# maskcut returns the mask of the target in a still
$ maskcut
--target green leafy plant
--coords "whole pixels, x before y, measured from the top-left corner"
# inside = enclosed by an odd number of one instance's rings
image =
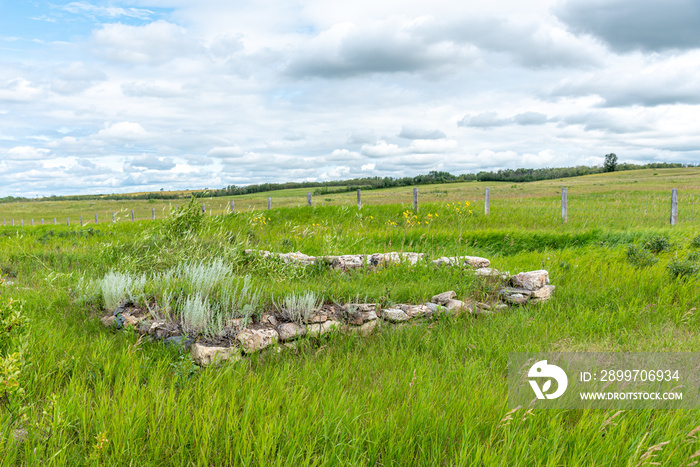
[[[11,299],[0,299],[0,406],[8,411],[13,421],[17,419],[23,413],[20,401],[25,391],[21,384],[21,376],[26,363],[27,342],[26,338],[28,331],[29,322],[23,311],[21,302]]]
[[[663,251],[667,251],[671,248],[671,244],[667,236],[660,235],[656,235],[649,238],[644,244],[644,248],[649,251],[653,253],[657,254]]]
[[[673,278],[681,278],[690,277],[696,275],[700,269],[700,264],[696,261],[689,259],[681,260],[677,258],[673,258],[668,266],[668,270],[670,274]]]
[[[639,246],[634,244],[627,245],[626,253],[627,259],[633,266],[642,268],[650,266],[656,263],[659,260],[654,256],[647,250]]]

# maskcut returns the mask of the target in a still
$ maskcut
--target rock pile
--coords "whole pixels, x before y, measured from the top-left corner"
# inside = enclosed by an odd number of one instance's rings
[[[432,262],[436,265],[469,265],[476,268],[473,273],[488,280],[495,280],[503,284],[499,291],[499,299],[490,304],[468,300],[457,300],[455,291],[448,291],[434,295],[429,302],[422,304],[398,304],[382,309],[376,304],[324,305],[313,313],[305,322],[287,322],[276,312],[264,313],[253,324],[242,318],[230,320],[224,335],[213,341],[200,339],[196,341],[184,335],[180,326],[175,323],[151,319],[147,312],[128,302],[123,303],[111,314],[100,319],[108,327],[130,327],[142,334],[167,343],[189,348],[195,362],[202,366],[226,360],[238,360],[244,356],[275,346],[279,349],[294,347],[297,339],[318,337],[333,331],[366,335],[371,334],[380,323],[397,324],[442,313],[469,313],[474,315],[498,311],[512,305],[521,305],[538,303],[550,299],[554,289],[549,283],[548,271],[543,270],[524,272],[511,276],[490,268],[490,262],[484,258],[464,256],[460,257],[443,257]],[[358,255],[347,255],[323,257],[333,268],[346,269],[402,262],[414,264],[424,259],[424,254],[391,252],[386,254]],[[319,258],[297,253],[278,254],[265,251],[257,252],[246,250],[248,254],[257,253],[264,258],[277,257],[283,261],[307,265],[314,264]]]

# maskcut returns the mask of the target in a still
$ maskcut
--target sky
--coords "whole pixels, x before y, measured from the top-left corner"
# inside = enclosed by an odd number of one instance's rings
[[[503,169],[601,165],[605,155],[614,151],[621,162],[700,162],[700,8],[698,0],[461,0],[355,0],[351,3],[316,0],[178,0],[86,1],[0,0],[0,196],[40,196],[213,188],[267,182],[320,181],[379,176],[404,177],[439,170],[459,174]]]

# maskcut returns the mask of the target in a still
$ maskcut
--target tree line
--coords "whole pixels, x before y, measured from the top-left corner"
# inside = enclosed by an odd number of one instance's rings
[[[266,183],[241,186],[231,185],[220,189],[191,191],[182,193],[156,192],[137,194],[115,194],[52,196],[40,198],[32,198],[7,196],[0,198],[0,202],[39,201],[53,200],[70,201],[99,200],[119,200],[150,199],[168,200],[195,197],[213,197],[232,196],[297,188],[315,188],[312,194],[317,195],[355,191],[359,189],[367,190],[418,185],[478,181],[510,182],[517,183],[573,177],[615,171],[693,167],[693,164],[670,163],[653,163],[641,165],[617,162],[616,154],[607,154],[604,166],[583,166],[534,169],[530,168],[506,169],[495,171],[481,171],[475,174],[454,175],[444,171],[434,171],[412,177],[366,177],[339,181],[309,182]]]

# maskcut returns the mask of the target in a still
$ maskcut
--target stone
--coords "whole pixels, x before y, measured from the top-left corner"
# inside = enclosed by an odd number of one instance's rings
[[[377,320],[369,321],[360,326],[347,326],[345,329],[346,332],[350,332],[358,334],[362,336],[366,336],[371,334],[377,327],[379,323],[378,319]]]
[[[382,310],[381,314],[383,318],[393,323],[396,323],[408,320],[409,316],[402,310],[397,308],[390,308]]]
[[[300,252],[291,253],[279,254],[280,259],[285,263],[292,263],[299,264],[305,266],[311,265],[315,264],[316,258],[312,256],[307,255]]]
[[[378,317],[375,311],[371,310],[372,311],[362,312],[359,313],[363,323],[376,320],[378,319]]]
[[[542,301],[548,300],[552,295],[556,286],[550,285],[546,285],[538,289],[533,290],[531,295],[531,299],[534,299]]]
[[[460,311],[469,310],[469,308],[466,303],[460,300],[451,299],[445,304],[445,308],[449,311]]]
[[[241,359],[240,350],[236,347],[228,347],[208,346],[198,343],[194,343],[191,347],[191,356],[198,365],[205,366],[226,361],[236,361]]]
[[[232,318],[234,319],[229,319],[226,323],[226,327],[232,328],[239,329],[245,328],[248,324],[250,320],[249,318]]]
[[[269,313],[263,313],[260,318],[260,322],[264,324],[269,324],[275,326],[279,323],[277,319],[273,314]]]
[[[503,303],[499,303],[495,306],[495,310],[498,311],[504,310],[508,308],[509,307],[505,304]]]
[[[425,253],[417,253],[410,252],[406,253],[401,253],[402,262],[403,261],[407,262],[410,265],[414,265],[421,261],[423,261],[425,257]]]
[[[150,327],[147,333],[153,335],[160,328],[166,326],[166,323],[163,321],[155,321],[153,322],[152,322]]]
[[[149,331],[152,323],[149,321],[142,321],[139,326],[138,332],[143,335],[144,334],[148,334]]]
[[[437,312],[438,310],[438,306],[442,306],[434,303],[430,303],[430,302],[425,304],[430,310],[432,312]]]
[[[549,283],[548,271],[544,270],[536,270],[538,271],[522,272],[510,278],[512,284],[516,287],[531,291],[537,289],[541,288]]]
[[[302,337],[306,335],[307,331],[306,327],[298,324],[290,322],[291,323],[284,323],[278,326],[277,331],[278,332],[280,341],[284,342],[293,340]]]
[[[428,306],[424,305],[410,305],[406,307],[406,310],[402,310],[411,318],[421,317],[433,313],[433,312]]]
[[[311,324],[307,325],[307,335],[310,337],[318,337],[327,333],[335,329],[341,329],[342,326],[340,322],[333,320],[328,320],[321,323]]]
[[[500,277],[503,275],[497,269],[487,268],[489,267],[485,267],[483,268],[479,268],[474,271],[474,272],[476,276],[487,277]]]
[[[325,322],[329,319],[327,314],[324,312],[315,312],[308,321],[310,323],[321,323]]]
[[[345,270],[350,269],[357,269],[362,267],[364,263],[364,255],[342,255],[340,256],[331,256],[325,257],[329,262],[332,268],[337,269],[341,269]]]
[[[475,268],[488,268],[490,265],[490,261],[486,258],[471,256],[460,257],[463,261],[462,264],[471,266]]]
[[[458,257],[441,257],[436,260],[432,261],[433,264],[439,266],[446,265],[450,266],[463,265],[468,265],[475,268],[485,268],[491,265],[488,259],[479,257],[471,256],[460,256]]]
[[[243,352],[247,354],[256,352],[276,343],[279,339],[279,335],[275,329],[271,328],[260,328],[258,329],[246,328],[237,335],[236,339],[240,344],[243,350]]]
[[[179,335],[181,336],[171,336],[164,340],[165,345],[171,345],[177,347],[181,347],[185,349],[189,349],[194,342],[194,338],[189,338],[186,336]]]
[[[392,252],[390,253],[377,253],[368,255],[367,260],[367,264],[372,266],[387,265],[396,263],[400,262],[401,258],[398,252]]]
[[[491,306],[485,303],[481,302],[477,302],[476,304],[476,308],[482,310],[487,310],[485,311],[491,310]]]
[[[116,318],[113,314],[109,316],[105,316],[100,318],[101,323],[105,326],[108,327],[114,327]]]
[[[133,316],[129,314],[122,314],[123,318],[123,326],[129,326],[136,327],[139,323],[145,319],[145,317],[138,318]]]
[[[452,299],[456,296],[456,292],[454,291],[448,291],[433,296],[431,299],[431,302],[443,305],[447,304],[448,301]]]

